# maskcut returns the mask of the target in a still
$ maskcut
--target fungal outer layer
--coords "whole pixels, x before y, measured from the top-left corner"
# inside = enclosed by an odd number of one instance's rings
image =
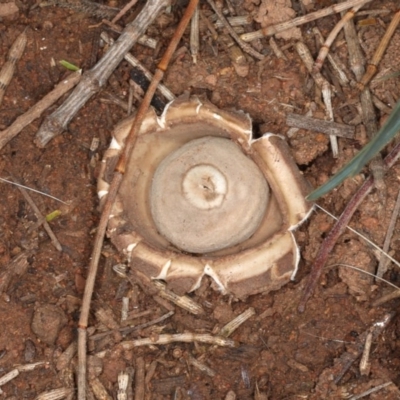
[[[139,276],[166,281],[170,289],[180,294],[198,289],[204,275],[211,276],[221,293],[230,293],[242,299],[252,294],[276,290],[293,278],[297,270],[300,256],[292,231],[307,218],[313,205],[305,200],[310,188],[295,164],[285,140],[277,135],[267,134],[253,141],[251,120],[245,113],[222,111],[206,101],[194,98],[181,98],[169,103],[160,118],[150,109],[144,121],[128,163],[108,224],[108,234],[115,246],[124,253]],[[101,199],[107,194],[114,168],[132,124],[133,116],[119,123],[114,132],[112,142],[103,159],[98,184],[98,192]]]

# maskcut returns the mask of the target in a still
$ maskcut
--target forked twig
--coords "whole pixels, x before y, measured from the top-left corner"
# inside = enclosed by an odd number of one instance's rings
[[[304,312],[306,304],[311,296],[322,273],[323,268],[327,261],[330,254],[338,239],[345,229],[353,215],[359,205],[374,186],[374,181],[372,176],[370,176],[352,198],[348,203],[340,218],[339,218],[330,232],[321,245],[316,257],[306,284],[302,298],[298,307],[298,312]],[[400,156],[400,142],[394,148],[383,161],[387,169],[391,168]]]
[[[362,4],[352,8],[352,9],[346,12],[345,14],[330,33],[321,48],[313,66],[313,72],[318,72],[320,71],[327,56],[329,52],[331,46],[333,42],[348,20],[354,18],[356,12],[364,5]]]
[[[83,74],[81,81],[68,98],[54,113],[47,117],[36,134],[35,143],[40,147],[44,147],[50,140],[64,131],[69,123],[80,109],[107,81],[109,77],[122,60],[126,54],[153,21],[162,9],[169,4],[169,0],[148,0],[136,19],[126,27],[119,38],[109,50],[95,66],[90,70]]]
[[[257,31],[243,34],[239,37],[246,42],[262,38],[265,36],[270,36],[282,31],[301,25],[332,14],[341,12],[358,5],[363,5],[368,3],[373,0],[349,0],[342,3],[336,4],[321,10],[293,19],[293,20],[267,27]]]
[[[88,322],[90,304],[99,262],[104,236],[113,204],[124,174],[127,162],[136,141],[137,136],[155,91],[165,72],[172,56],[197,5],[198,0],[191,0],[180,22],[170,43],[157,67],[156,71],[148,89],[138,110],[130,131],[125,143],[125,148],[117,164],[109,190],[96,234],[85,290],[82,303],[82,308],[79,322],[78,335],[78,400],[86,400],[86,354],[87,334],[86,330]],[[116,44],[122,42],[117,40]]]

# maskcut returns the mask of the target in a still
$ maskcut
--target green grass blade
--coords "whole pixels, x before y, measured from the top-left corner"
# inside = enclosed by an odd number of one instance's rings
[[[360,172],[363,167],[378,153],[390,142],[400,129],[400,102],[399,102],[384,125],[377,134],[353,159],[326,183],[312,192],[307,196],[307,200],[314,201],[336,187],[347,178],[355,175]]]

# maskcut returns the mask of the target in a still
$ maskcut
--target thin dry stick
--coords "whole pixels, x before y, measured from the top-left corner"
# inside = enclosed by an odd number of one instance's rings
[[[2,181],[8,183],[12,185],[23,187],[23,188],[34,192],[53,199],[64,204],[68,205],[69,203],[66,202],[61,200],[56,197],[40,191],[24,185],[21,185],[17,183],[0,177],[0,181]]]
[[[170,60],[197,5],[198,0],[191,0],[163,57],[158,65],[153,79],[150,84],[136,115],[126,142],[124,150],[117,164],[104,207],[96,234],[82,304],[81,316],[79,321],[78,336],[78,400],[86,400],[86,358],[87,336],[86,328],[88,321],[91,300],[101,252],[104,236],[113,204],[118,190],[122,180],[123,175],[137,136],[155,91],[167,68]],[[153,3],[149,0],[147,4]]]
[[[396,29],[400,22],[400,10],[397,11],[392,20],[379,45],[374,54],[371,61],[368,64],[366,72],[360,81],[357,85],[357,89],[363,90],[364,88],[370,81],[377,71],[377,67],[383,56]]]
[[[194,65],[195,64],[197,64],[197,57],[199,50],[199,42],[200,44],[199,35],[199,7],[197,6],[192,18],[191,22],[190,41],[190,49]]]
[[[0,71],[0,105],[1,105],[6,89],[10,82],[13,76],[16,66],[17,61],[20,59],[24,51],[27,41],[26,29],[17,37],[10,49],[5,63]]]
[[[393,385],[393,383],[394,382],[390,381],[383,384],[379,385],[364,392],[357,395],[351,397],[349,400],[358,400],[364,397],[368,396],[373,393],[375,393],[381,390],[390,385]]]
[[[233,340],[220,336],[213,336],[209,334],[182,333],[184,334],[164,334],[158,335],[154,341],[150,338],[145,338],[129,341],[124,341],[119,344],[123,349],[127,350],[131,350],[136,347],[140,346],[153,345],[163,345],[176,342],[183,342],[187,343],[198,342],[221,346],[235,347],[235,343]]]
[[[169,311],[169,312],[163,315],[162,316],[150,321],[142,324],[132,326],[128,326],[120,328],[118,330],[121,334],[126,335],[130,333],[135,331],[144,329],[148,327],[159,323],[174,315],[174,311]],[[109,331],[103,332],[90,336],[90,340],[98,340],[115,332],[111,330]]]
[[[357,80],[360,80],[362,75],[364,72],[364,68],[365,60],[358,39],[357,34],[353,20],[349,20],[344,26],[344,31],[346,39],[350,67],[355,76]]]
[[[244,41],[247,42],[276,34],[277,33],[315,20],[332,14],[341,12],[358,5],[363,5],[368,3],[373,0],[349,0],[342,3],[333,5],[324,9],[293,19],[293,20],[267,27],[257,31],[243,34],[239,37]]]
[[[112,20],[111,22],[114,24],[124,15],[125,15],[127,11],[133,7],[137,2],[139,0],[132,0],[126,4],[118,13]]]
[[[195,315],[203,314],[205,313],[202,307],[196,302],[188,296],[179,296],[170,290],[167,289],[166,285],[160,281],[156,280],[152,283],[159,289],[159,296],[165,299],[170,301],[178,306]]]
[[[70,388],[58,388],[60,389],[56,389],[49,391],[44,392],[35,397],[35,400],[59,400],[64,399],[69,395],[73,393],[74,393],[74,389]]]
[[[331,100],[332,93],[331,92],[331,86],[328,81],[324,78],[320,72],[312,72],[313,59],[311,53],[305,43],[301,42],[297,42],[295,47],[300,57],[314,80],[316,84],[321,90],[324,102],[326,109],[326,113],[329,121],[333,122],[333,112]],[[330,140],[333,156],[334,158],[338,157],[338,146],[337,137],[333,135],[330,135]]]
[[[286,123],[288,126],[293,127],[319,132],[329,135],[333,135],[350,139],[354,138],[354,134],[355,128],[352,126],[319,119],[296,114],[289,113],[286,119]]]
[[[109,77],[122,60],[126,54],[157,16],[163,8],[169,4],[169,0],[148,0],[136,19],[126,27],[121,35],[115,43],[96,65],[90,70],[83,74],[81,81],[68,98],[56,111],[46,118],[36,135],[35,143],[40,147],[44,147],[51,139],[60,134],[65,130],[71,120],[85,103],[106,83]]]
[[[61,252],[62,251],[62,247],[60,243],[51,228],[46,219],[41,213],[39,209],[25,188],[20,185],[19,184],[18,188],[35,213],[38,220],[42,223],[44,228],[49,236],[53,245],[57,250]],[[13,180],[19,183],[14,177],[13,176]]]
[[[349,80],[345,72],[344,71],[343,65],[339,58],[332,54],[328,53],[327,58],[331,66],[339,81],[342,86],[348,86],[349,82]],[[318,28],[319,27],[314,27],[313,29],[313,33],[314,33],[320,45],[323,45],[324,41],[323,35],[322,34]]]
[[[136,359],[135,368],[136,366],[135,373],[135,394],[134,399],[137,400],[144,400],[145,394],[145,362],[143,358],[144,357],[139,357]]]
[[[369,375],[370,371],[370,360],[369,362],[372,342],[372,332],[368,332],[365,340],[364,349],[361,358],[359,366],[359,370],[361,375],[364,376]]]
[[[63,95],[77,84],[81,77],[81,70],[73,73],[61,82],[50,92],[41,99],[25,113],[17,118],[8,128],[0,132],[0,150],[12,139],[17,135],[28,125],[34,120],[40,117],[42,113],[59,99]]]
[[[332,250],[341,234],[344,232],[351,218],[359,205],[370,191],[372,190],[374,183],[373,177],[370,176],[359,189],[348,203],[345,209],[324,241],[321,246],[316,257],[306,284],[302,298],[298,307],[298,312],[304,312],[306,304],[309,299],[312,295],[325,265]],[[400,142],[393,149],[384,160],[386,168],[391,168],[400,156]]]
[[[238,35],[229,23],[225,17],[222,12],[216,5],[213,0],[207,0],[210,5],[232,37],[245,52],[260,60],[264,59],[266,57],[265,56],[258,52],[251,46],[248,44],[243,42],[243,41]]]
[[[389,248],[392,237],[397,220],[400,209],[400,190],[399,190],[395,206],[392,212],[391,218],[386,234],[382,250],[387,253]],[[382,278],[387,269],[389,263],[389,259],[382,255],[381,255],[376,275],[380,278]]]
[[[146,67],[141,64],[132,54],[128,53],[123,58],[133,66],[141,70],[149,81],[151,81],[153,77],[150,71],[148,71]],[[176,96],[167,88],[164,84],[160,83],[157,88],[164,97],[169,101],[174,100]],[[106,32],[102,32],[101,37],[106,43],[112,45],[114,41]]]
[[[226,324],[225,326],[220,329],[219,335],[223,336],[224,337],[228,337],[241,325],[254,315],[255,315],[255,311],[253,307],[250,307],[245,311]]]
[[[388,294],[383,296],[375,301],[372,305],[373,307],[377,307],[389,301],[400,297],[400,289],[398,289]]]
[[[350,10],[345,13],[345,14],[330,33],[321,48],[318,55],[313,67],[313,72],[318,72],[320,71],[327,56],[329,52],[331,46],[333,42],[348,20],[354,18],[355,14],[363,5],[359,5],[354,7]]]

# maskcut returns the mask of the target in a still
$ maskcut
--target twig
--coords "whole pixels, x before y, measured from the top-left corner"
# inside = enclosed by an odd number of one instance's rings
[[[59,99],[63,95],[77,84],[81,78],[81,71],[76,71],[70,75],[56,86],[52,91],[47,94],[25,113],[17,118],[8,128],[0,132],[0,150],[23,129],[34,120],[40,117],[42,113]]]
[[[134,56],[129,53],[127,53],[124,57],[126,61],[128,61],[132,66],[136,67],[141,70],[149,81],[151,81],[153,77],[153,76],[150,71],[148,71],[146,67],[143,66]],[[175,96],[164,84],[160,83],[157,88],[160,92],[168,101],[172,101],[175,97]],[[105,42],[109,44],[113,44],[114,40],[108,36],[109,35],[105,32],[101,32],[101,37]]]
[[[115,24],[122,16],[126,14],[126,12],[130,9],[136,4],[138,0],[131,0],[124,6],[112,20],[111,22]]]
[[[377,307],[389,301],[400,297],[400,289],[398,289],[388,294],[383,296],[377,300],[372,304],[373,307]]]
[[[178,296],[173,292],[167,289],[166,285],[159,281],[156,280],[152,283],[158,288],[159,292],[158,294],[165,299],[170,301],[189,312],[195,315],[205,314],[202,307],[188,296]]]
[[[321,275],[323,267],[324,267],[329,256],[339,237],[344,231],[351,218],[359,205],[365,197],[373,188],[373,178],[371,175],[359,189],[348,203],[340,218],[339,218],[330,232],[321,245],[313,265],[305,287],[304,292],[297,310],[300,312],[304,312],[306,304],[312,294]],[[397,144],[384,160],[386,168],[391,168],[400,156],[400,144]]]
[[[220,346],[235,347],[235,341],[219,336],[214,336],[207,334],[184,333],[182,334],[163,334],[159,335],[153,340],[150,338],[146,338],[129,341],[124,341],[119,344],[123,349],[127,350],[131,350],[136,347],[140,346],[153,345],[163,345],[176,342],[183,342],[187,343],[198,342],[216,345]]]
[[[294,127],[323,133],[329,135],[333,135],[341,137],[350,138],[350,139],[354,138],[354,127],[352,126],[314,118],[291,113],[288,113],[286,120],[286,124],[291,127]]]
[[[174,35],[157,68],[152,81],[136,114],[132,127],[126,140],[124,150],[117,164],[105,203],[99,224],[96,234],[83,300],[81,314],[79,322],[78,335],[78,400],[86,400],[86,356],[87,334],[86,329],[88,321],[91,300],[101,252],[104,237],[112,207],[114,202],[125,171],[125,167],[135,143],[137,135],[140,129],[154,93],[166,70],[170,60],[197,5],[198,0],[191,0],[176,30]],[[152,9],[154,9],[154,2],[158,5],[160,10],[162,5],[167,3],[159,0],[149,0],[139,16],[146,10],[146,15]],[[118,47],[122,47],[122,41],[118,40],[114,45]],[[107,59],[108,52],[103,59]],[[151,14],[151,18],[156,17]],[[143,20],[141,25],[145,25]]]
[[[255,311],[253,307],[250,307],[231,321],[221,328],[219,335],[223,336],[224,337],[228,337],[241,325],[254,315],[255,315]]]
[[[121,35],[115,43],[94,67],[83,75],[81,81],[68,98],[56,111],[46,118],[36,135],[35,143],[40,147],[44,147],[51,139],[60,134],[65,130],[68,124],[80,109],[107,81],[109,77],[129,50],[166,5],[169,4],[169,0],[148,0],[145,5],[135,20],[126,27]]]
[[[102,383],[96,376],[90,378],[89,383],[94,395],[95,395],[96,399],[107,400],[113,400]]]
[[[25,188],[20,185],[19,184],[18,188],[35,213],[37,218],[42,223],[44,228],[49,236],[53,245],[58,251],[62,252],[62,246],[53,232],[50,226],[29,194],[25,189]],[[14,182],[17,179],[13,178]]]
[[[190,42],[190,49],[194,65],[195,64],[197,64],[197,57],[199,50],[199,42],[200,44],[199,37],[199,7],[197,6],[191,20]]]
[[[169,312],[165,314],[160,317],[145,323],[133,326],[128,326],[122,327],[118,329],[121,334],[126,335],[132,332],[144,329],[148,327],[159,323],[167,319],[173,315],[174,315],[174,311],[169,311]],[[90,336],[90,340],[97,340],[102,338],[115,332],[111,330],[109,331],[103,332]]]
[[[394,209],[393,209],[390,222],[387,231],[382,250],[384,252],[388,252],[389,247],[397,220],[400,209],[400,190],[398,194]],[[388,263],[388,259],[382,255],[379,262],[376,275],[381,278],[387,270]]]
[[[245,15],[228,17],[227,16],[227,20],[232,27],[234,27],[251,24],[253,20],[252,16],[249,14]],[[219,20],[218,19],[215,23],[215,27],[218,28],[223,28],[224,26],[223,22]]]
[[[339,81],[342,86],[346,86],[349,84],[349,80],[341,65],[342,64],[341,62],[334,54],[328,53],[327,58],[329,62],[332,67],[334,73],[336,74]],[[322,46],[324,42],[324,40],[322,34],[318,28],[319,27],[314,27],[313,29],[313,33],[314,33],[318,41]]]
[[[353,19],[344,24],[344,32],[346,39],[350,67],[355,76],[358,81],[361,77],[364,72],[364,68],[365,60],[359,42]]]
[[[391,38],[400,22],[400,10],[395,13],[395,14],[380,43],[373,56],[371,61],[368,64],[367,69],[364,75],[361,79],[357,86],[359,90],[363,90],[364,88],[370,81],[377,71],[377,67],[383,56],[389,44]]]
[[[134,399],[137,400],[144,400],[145,394],[145,363],[143,357],[139,357],[136,359],[135,368],[136,366],[135,375],[135,394]]]
[[[41,191],[31,188],[27,186],[23,185],[17,183],[0,177],[0,181],[2,181],[8,183],[12,185],[18,186],[23,188],[29,190],[47,197],[52,198],[52,199],[67,205],[70,203],[65,202],[58,198]]]
[[[373,338],[372,332],[368,332],[365,339],[364,348],[362,353],[361,360],[359,366],[359,370],[361,375],[364,376],[368,376],[370,372],[370,365],[371,367],[369,360],[372,342],[372,336]]]
[[[383,384],[377,386],[366,391],[362,393],[351,397],[349,400],[357,400],[367,396],[373,393],[375,393],[392,384],[394,383],[391,381],[390,381]]]
[[[16,368],[12,370],[4,375],[0,377],[0,386],[2,386],[4,385],[19,375],[19,370]]]
[[[56,389],[42,393],[36,397],[35,396],[35,400],[58,400],[65,399],[66,397],[74,392],[74,389],[70,388],[58,388],[60,389]]]
[[[216,5],[213,0],[207,0],[210,5],[232,37],[245,52],[260,60],[264,59],[265,56],[258,52],[251,46],[248,44],[243,42],[243,41],[234,30],[225,17],[222,12]]]
[[[333,42],[348,20],[354,18],[356,12],[364,5],[362,4],[352,8],[352,9],[346,12],[345,14],[330,33],[321,48],[313,66],[313,72],[319,72],[323,65],[324,61],[328,54],[331,46]]]
[[[282,31],[298,26],[332,14],[341,12],[358,5],[363,5],[368,3],[373,0],[349,0],[342,3],[336,4],[321,10],[293,19],[293,20],[267,27],[257,31],[243,34],[239,37],[244,41],[247,42],[262,38],[265,36],[270,36]]]
[[[333,122],[333,111],[331,101],[331,87],[328,81],[322,76],[320,72],[313,72],[312,68],[313,60],[310,52],[307,46],[302,42],[297,42],[295,46],[298,53],[304,64],[314,80],[316,84],[321,90],[325,106],[328,119]],[[330,134],[330,141],[333,155],[334,159],[338,157],[338,144],[336,136]]]
[[[276,42],[272,36],[269,40],[269,44],[274,53],[277,58],[279,58],[283,59],[287,61],[287,58]]]
[[[199,361],[193,357],[189,354],[186,354],[185,356],[185,360],[187,361],[189,365],[191,365],[196,368],[208,375],[208,376],[213,377],[216,375],[215,371],[213,370],[205,364]]]
[[[1,105],[6,90],[13,76],[16,66],[16,64],[21,57],[24,51],[27,41],[26,29],[17,37],[10,49],[5,63],[0,71],[0,105]]]

